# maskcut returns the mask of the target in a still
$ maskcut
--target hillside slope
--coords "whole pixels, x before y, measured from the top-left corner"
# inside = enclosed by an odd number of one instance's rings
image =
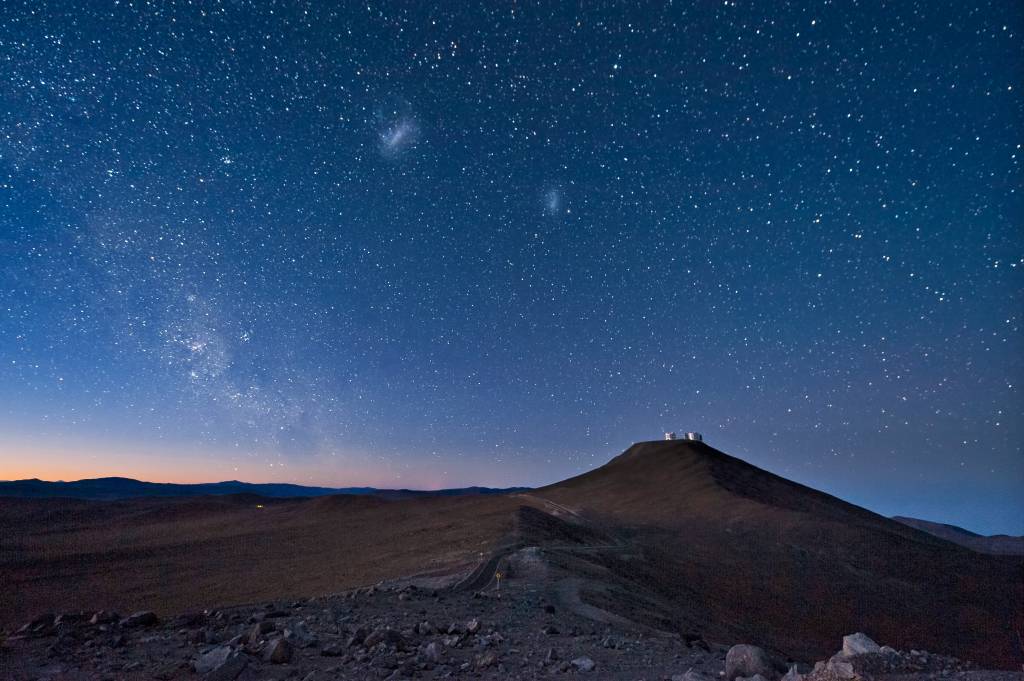
[[[687,613],[679,624],[719,639],[744,635],[793,656],[812,657],[825,653],[843,631],[863,630],[898,647],[942,650],[986,664],[1012,666],[1021,662],[1018,633],[1024,628],[1024,587],[1019,558],[981,555],[762,470],[699,442],[659,441],[636,444],[601,468],[533,493],[593,518],[630,528],[657,569],[645,578],[666,612]],[[628,608],[629,597],[595,596],[606,609]],[[624,577],[635,568],[611,560],[605,568]]]
[[[896,516],[891,519],[900,523],[923,531],[981,553],[1023,556],[1024,552],[1024,537],[1020,536],[1000,535],[980,535],[957,526],[914,518]]]

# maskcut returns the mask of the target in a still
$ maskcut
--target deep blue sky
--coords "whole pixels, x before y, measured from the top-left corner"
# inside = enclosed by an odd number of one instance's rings
[[[0,477],[81,477],[104,474],[179,480],[243,479],[398,486],[543,484],[599,465],[633,441],[660,437],[663,430],[703,430],[711,445],[876,510],[962,524],[977,531],[1024,533],[1022,278],[1022,7],[1016,2],[937,2],[483,3],[477,8],[429,8],[423,3],[17,1],[0,6]]]

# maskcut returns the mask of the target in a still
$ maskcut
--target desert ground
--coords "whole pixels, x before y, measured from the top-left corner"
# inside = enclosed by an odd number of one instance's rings
[[[595,678],[719,677],[733,644],[755,644],[772,663],[761,675],[814,674],[813,663],[833,659],[846,636],[861,631],[889,649],[862,660],[819,668],[817,678],[939,674],[1000,678],[978,670],[1020,670],[1024,595],[1021,558],[977,553],[750,466],[703,443],[641,442],[599,469],[546,488],[502,495],[395,500],[341,496],[277,500],[240,496],[100,502],[8,499],[0,501],[0,568],[5,584],[0,597],[0,625],[8,631],[0,662],[10,678],[403,678],[538,678],[556,674],[591,674]],[[290,649],[286,661],[273,659],[277,647]]]

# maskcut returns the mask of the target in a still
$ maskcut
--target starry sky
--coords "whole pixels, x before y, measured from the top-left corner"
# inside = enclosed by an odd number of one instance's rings
[[[699,430],[717,448],[882,513],[914,515],[987,532],[1024,533],[1024,367],[1021,167],[1024,7],[1005,1],[569,3],[484,3],[68,0],[44,2],[9,0],[0,6],[0,478],[70,479],[108,475],[182,481],[231,479],[397,487],[542,485],[598,466],[636,440],[659,439],[665,430]]]

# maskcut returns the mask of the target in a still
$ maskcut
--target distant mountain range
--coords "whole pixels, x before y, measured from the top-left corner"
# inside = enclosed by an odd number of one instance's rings
[[[527,489],[520,487],[498,489],[483,487],[470,487],[429,491],[401,489],[381,489],[370,487],[329,488],[282,483],[248,483],[233,480],[213,483],[188,484],[147,482],[123,477],[107,477],[74,481],[48,481],[33,479],[0,482],[0,497],[35,498],[68,498],[98,500],[111,500],[144,497],[183,497],[217,495],[250,494],[273,498],[302,497],[315,497],[333,495],[348,495],[371,496],[393,499],[420,497],[486,495],[520,491]]]
[[[898,516],[894,516],[892,519],[903,524],[982,553],[1009,555],[1024,555],[1024,537],[1019,536],[1001,535],[983,536],[957,526],[913,518]]]

